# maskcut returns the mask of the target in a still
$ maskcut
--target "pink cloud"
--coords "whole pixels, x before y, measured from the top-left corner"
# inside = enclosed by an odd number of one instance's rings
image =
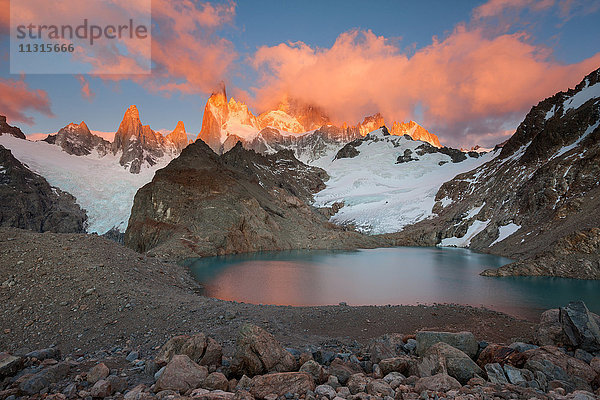
[[[498,16],[507,11],[513,11],[528,8],[537,11],[545,10],[553,6],[555,2],[554,0],[491,0],[477,7],[473,11],[473,18],[478,19],[493,17]]]
[[[81,88],[81,93],[83,98],[89,101],[90,101],[95,97],[95,93],[90,89],[89,82],[83,75],[77,75],[76,78],[80,83],[82,87]]]
[[[24,113],[29,110],[38,112],[48,116],[54,116],[51,110],[50,103],[46,92],[42,90],[38,90],[30,89],[23,79],[17,80],[0,78],[0,93],[3,93],[0,97],[0,113],[6,116],[9,122],[21,122],[32,125],[35,120]]]
[[[481,28],[460,25],[443,40],[433,39],[432,44],[418,50],[410,57],[387,39],[372,32],[355,30],[341,34],[330,49],[313,48],[302,42],[284,43],[271,47],[261,47],[252,58],[253,65],[261,72],[261,84],[255,89],[257,106],[264,109],[286,94],[323,107],[338,121],[356,122],[364,116],[378,111],[382,112],[388,121],[415,119],[439,135],[442,141],[449,144],[463,144],[468,135],[487,134],[496,132],[499,142],[508,121],[518,121],[530,107],[542,99],[576,84],[588,73],[600,65],[600,53],[576,64],[564,65],[553,60],[551,49],[532,44],[526,33],[503,34],[492,37]]]

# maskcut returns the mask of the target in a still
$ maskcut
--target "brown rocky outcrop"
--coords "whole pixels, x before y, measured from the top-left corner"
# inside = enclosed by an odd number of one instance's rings
[[[370,238],[332,225],[319,213],[307,204],[313,192],[323,187],[324,171],[303,164],[296,159],[290,151],[264,156],[237,146],[222,156],[218,156],[201,139],[182,150],[181,155],[164,168],[156,172],[152,182],[141,188],[136,195],[125,237],[125,245],[141,252],[151,250],[157,254],[167,254],[180,258],[269,250],[308,248],[344,248],[377,246],[381,244],[378,238]]]
[[[13,126],[12,126],[7,123],[7,119],[5,115],[0,115],[0,135],[5,134],[11,135],[21,139],[26,139],[26,135],[22,132],[20,128]]]
[[[41,232],[76,233],[85,232],[87,217],[84,210],[77,205],[73,196],[50,185],[43,177],[34,173],[12,155],[11,151],[0,145],[0,226],[21,228]]]
[[[298,367],[294,358],[290,353],[283,349],[273,336],[264,330],[254,325],[246,324],[240,329],[236,344],[236,350],[232,362],[231,369],[233,373],[239,376],[246,375],[252,377],[252,376],[271,372],[287,372],[292,371]]]

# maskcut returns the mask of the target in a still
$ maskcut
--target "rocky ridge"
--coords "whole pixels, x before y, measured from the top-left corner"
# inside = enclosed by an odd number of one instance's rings
[[[396,243],[402,245],[455,245],[516,258],[517,262],[498,269],[484,272],[487,276],[538,275],[590,279],[600,279],[600,265],[598,261],[598,220],[599,195],[598,180],[600,160],[600,70],[596,70],[584,78],[580,84],[566,92],[560,92],[534,106],[514,134],[500,149],[497,157],[472,171],[459,175],[442,186],[436,196],[436,203],[433,210],[438,217],[409,227],[396,236]]]
[[[67,153],[72,155],[81,156],[90,154],[95,150],[101,156],[108,154],[111,149],[111,143],[100,137],[91,133],[87,125],[83,121],[79,124],[72,123],[59,130],[56,134],[47,136],[44,140],[45,142],[59,146]]]
[[[137,107],[132,105],[126,112],[120,125],[116,133],[112,146],[112,150],[113,154],[121,153],[119,163],[133,173],[139,173],[142,165],[147,164],[152,166],[156,164],[158,160],[169,153],[176,153],[182,148],[186,146],[188,142],[183,123],[179,123],[174,131],[165,137],[151,129],[149,125],[142,125]]]
[[[318,107],[303,103],[297,100],[286,98],[279,103],[274,110],[265,111],[256,118],[245,104],[236,101],[232,98],[228,99],[225,86],[221,85],[209,98],[205,107],[202,129],[197,138],[202,140],[218,154],[226,152],[239,141],[247,148],[262,153],[270,153],[285,149],[292,149],[297,157],[305,161],[312,161],[339,148],[350,141],[361,137],[383,125],[384,120],[380,113],[365,118],[362,122],[353,126],[344,123],[339,126],[335,126],[325,112]],[[426,141],[437,147],[441,147],[438,138],[413,121],[407,123],[392,123],[390,132],[395,135],[408,135],[418,140]]]
[[[0,145],[0,226],[28,229],[38,232],[47,232],[45,231],[68,233],[85,231],[87,217],[85,211],[80,208],[72,195],[52,186],[42,177],[34,173],[12,155],[11,151]]]
[[[313,345],[297,348],[284,348],[273,335],[256,325],[246,324],[240,327],[232,355],[224,357],[224,350],[218,342],[204,333],[173,336],[156,351],[145,353],[130,347],[117,347],[94,353],[79,352],[62,357],[58,349],[52,347],[20,354],[0,353],[0,397],[46,395],[56,398],[108,398],[141,399],[185,398],[211,400],[257,399],[272,400],[282,399],[331,400],[387,399],[414,400],[423,398],[472,399],[488,398],[543,399],[596,399],[600,393],[600,336],[597,324],[600,317],[589,312],[582,302],[570,304],[558,310],[547,310],[537,330],[538,344],[517,341],[507,344],[478,341],[471,332],[420,331],[407,335],[391,333],[375,338],[365,345],[349,350],[330,351]]]
[[[370,238],[329,224],[323,215],[309,206],[313,193],[323,187],[326,174],[323,170],[305,165],[296,159],[291,151],[284,151],[268,156],[261,155],[238,144],[222,156],[217,155],[200,139],[189,146],[165,168],[157,171],[152,181],[140,189],[136,195],[125,237],[125,244],[137,251],[171,255],[181,258],[256,251],[310,248],[348,248],[377,246],[383,243],[377,238]]]
[[[6,116],[0,115],[0,135],[4,134],[8,134],[16,137],[21,139],[25,139],[26,137],[20,128],[12,126],[7,123],[7,119]]]

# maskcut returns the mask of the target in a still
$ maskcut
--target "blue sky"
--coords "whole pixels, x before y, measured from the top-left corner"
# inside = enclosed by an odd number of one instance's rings
[[[469,28],[482,21],[473,21],[473,11],[485,1],[332,1],[285,1],[263,0],[259,1],[239,1],[235,6],[235,13],[231,19],[221,24],[210,35],[229,41],[238,55],[223,75],[230,93],[238,89],[251,93],[260,83],[261,72],[256,70],[249,61],[261,46],[276,46],[282,43],[302,41],[314,50],[331,48],[340,34],[353,30],[368,31],[381,37],[408,57],[431,45],[434,36],[441,40],[450,36],[459,24],[465,24]],[[69,123],[84,120],[92,130],[115,131],[128,105],[137,104],[143,123],[150,124],[153,129],[173,129],[178,120],[184,120],[188,134],[200,132],[204,104],[210,94],[207,89],[198,89],[194,93],[158,92],[127,78],[116,81],[86,75],[93,97],[88,99],[82,96],[82,85],[74,75],[28,75],[24,78],[30,90],[41,90],[47,93],[53,117],[33,110],[26,110],[25,114],[35,120],[31,125],[13,121],[27,133],[56,131]],[[600,50],[600,13],[595,3],[582,1],[579,7],[572,7],[569,15],[561,12],[560,3],[541,11],[523,7],[509,10],[501,15],[484,20],[486,34],[493,36],[515,32],[527,32],[527,43],[551,49],[547,60],[557,65],[577,64],[597,54]],[[3,34],[0,48],[3,54],[0,72],[0,79],[21,79],[8,73],[8,36]],[[508,122],[501,127],[513,128],[528,108],[523,106],[506,114]],[[578,76],[571,81],[578,82],[583,76]],[[435,126],[444,129],[438,120]],[[406,115],[406,121],[416,115]],[[455,129],[467,129],[461,125]]]

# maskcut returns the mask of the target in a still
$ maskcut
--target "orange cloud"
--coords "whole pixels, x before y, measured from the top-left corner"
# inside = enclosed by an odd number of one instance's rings
[[[5,115],[10,122],[21,122],[29,124],[33,124],[34,118],[25,115],[26,110],[31,110],[36,111],[48,116],[54,116],[51,110],[50,103],[46,92],[42,90],[36,90],[30,89],[23,79],[19,80],[0,78],[0,108],[0,112]]]
[[[551,49],[532,44],[526,33],[504,34],[492,37],[481,28],[467,28],[465,24],[457,26],[444,40],[433,39],[433,43],[418,50],[410,57],[384,37],[376,35],[370,31],[355,30],[341,34],[330,49],[313,48],[302,42],[284,43],[271,47],[261,47],[251,60],[261,74],[261,84],[255,90],[258,108],[271,107],[270,102],[286,94],[323,107],[338,121],[356,122],[364,116],[378,111],[382,112],[388,121],[415,119],[440,136],[442,142],[457,145],[462,143],[468,135],[486,134],[497,132],[500,140],[508,122],[515,123],[534,104],[559,90],[574,86],[585,75],[600,65],[600,53],[577,64],[563,65],[553,60]]]
[[[77,75],[76,77],[77,79],[80,83],[82,85],[81,90],[82,97],[89,101],[90,101],[95,97],[95,93],[90,89],[89,82],[83,75]]]

